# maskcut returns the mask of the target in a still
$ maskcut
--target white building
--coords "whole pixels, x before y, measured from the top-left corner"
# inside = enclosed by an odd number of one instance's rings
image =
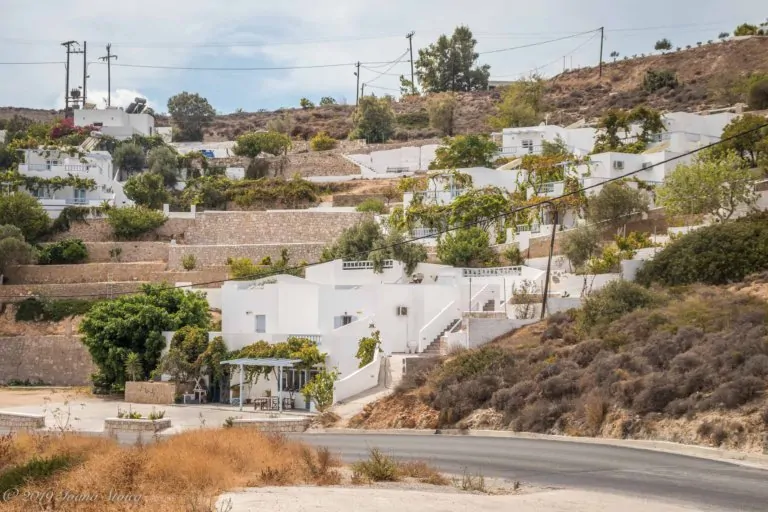
[[[493,138],[501,145],[500,156],[509,157],[520,157],[530,154],[541,154],[544,141],[552,143],[560,139],[565,143],[571,153],[580,156],[589,154],[594,146],[597,129],[588,127],[572,128],[565,128],[554,125],[543,125],[534,127],[505,128],[499,133],[492,134]]]
[[[306,268],[306,278],[283,275],[257,281],[225,283],[221,290],[222,332],[210,335],[221,335],[230,350],[240,349],[257,341],[279,342],[293,336],[309,338],[317,342],[321,351],[328,354],[327,366],[337,368],[341,373],[340,388],[361,392],[359,385],[349,386],[349,379],[355,380],[359,374],[358,361],[355,357],[360,339],[380,330],[384,356],[396,353],[421,353],[438,343],[443,335],[460,331],[462,317],[469,311],[484,311],[507,319],[507,303],[514,289],[525,279],[542,285],[544,272],[530,267],[506,267],[490,269],[464,269],[441,265],[421,264],[416,268],[415,279],[406,275],[401,262],[385,261],[383,273],[375,273],[371,261],[345,262],[335,261]],[[296,379],[307,378],[297,374]],[[257,394],[262,388],[252,391]]]
[[[403,206],[406,210],[413,201],[414,197],[421,196],[425,203],[442,205],[451,203],[457,197],[464,193],[465,189],[454,185],[454,179],[451,171],[430,171],[429,178],[427,182],[427,190],[419,192],[405,192],[403,199]],[[497,187],[505,191],[511,192],[516,190],[517,185],[518,171],[514,170],[499,170],[482,167],[456,169],[457,172],[471,176],[473,188],[479,189],[489,187]]]
[[[74,125],[80,127],[93,125],[103,134],[121,140],[128,139],[134,135],[151,136],[160,134],[156,131],[154,116],[149,113],[145,112],[143,108],[136,112],[139,107],[132,103],[133,110],[130,105],[126,111],[121,108],[112,107],[101,110],[91,109],[74,109]]]
[[[62,209],[68,206],[83,206],[98,207],[105,201],[114,206],[126,206],[133,203],[125,197],[122,185],[116,181],[116,170],[113,165],[111,155],[105,151],[90,151],[82,156],[55,149],[23,149],[23,163],[19,163],[19,174],[48,179],[56,177],[63,178],[71,176],[94,180],[96,187],[92,190],[67,186],[58,190],[43,188],[31,192],[38,198],[44,208],[52,218],[57,218]]]
[[[395,175],[427,170],[430,164],[435,158],[435,152],[440,145],[432,144],[422,146],[404,147],[390,150],[374,151],[369,154],[360,154],[344,155],[347,159],[360,167],[362,175]]]

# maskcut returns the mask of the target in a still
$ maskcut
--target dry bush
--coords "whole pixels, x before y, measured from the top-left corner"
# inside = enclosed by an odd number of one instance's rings
[[[141,508],[162,512],[176,512],[182,510],[211,510],[204,507],[214,498],[229,489],[248,486],[313,484],[326,485],[338,483],[340,477],[333,467],[339,463],[326,450],[314,451],[297,442],[287,440],[284,436],[268,436],[251,429],[191,430],[160,442],[142,446],[122,447],[111,440],[67,434],[50,436],[20,434],[13,439],[13,465],[23,464],[34,457],[43,458],[66,454],[80,461],[69,470],[57,474],[54,482],[30,482],[24,487],[24,491],[43,491],[52,489],[64,489],[73,494],[108,496],[111,490],[142,497]],[[79,504],[78,510],[87,511],[126,510],[126,503],[100,501]],[[27,510],[25,502],[8,502],[3,510],[16,511]]]
[[[435,485],[448,485],[449,480],[434,468],[425,462],[421,461],[410,461],[408,462],[398,462],[398,468],[399,472],[402,477],[412,478],[424,483]]]
[[[384,454],[377,448],[373,448],[369,453],[369,459],[356,462],[352,466],[354,476],[356,480],[365,480],[373,482],[390,481],[398,481],[401,477],[398,465],[394,459]]]

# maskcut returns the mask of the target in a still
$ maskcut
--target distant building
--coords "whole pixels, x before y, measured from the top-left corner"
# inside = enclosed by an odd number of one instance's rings
[[[149,136],[158,135],[153,114],[146,107],[146,100],[138,97],[127,109],[112,107],[101,110],[89,109],[74,109],[74,125],[81,127],[94,125],[103,134],[121,140],[128,139],[134,135]]]

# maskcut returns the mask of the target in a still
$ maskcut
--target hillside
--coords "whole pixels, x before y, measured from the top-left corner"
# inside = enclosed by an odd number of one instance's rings
[[[565,435],[664,440],[753,451],[762,451],[762,435],[768,426],[768,397],[765,390],[768,373],[768,310],[765,299],[768,288],[768,275],[762,274],[730,288],[697,286],[675,291],[647,291],[628,283],[593,294],[582,312],[560,313],[477,350],[456,352],[426,371],[409,374],[394,395],[370,405],[349,424],[359,428],[461,428],[496,429]],[[622,307],[630,303],[651,305],[621,315]]]
[[[630,108],[641,103],[663,110],[684,110],[693,111],[727,105],[739,100],[727,91],[734,79],[752,72],[768,72],[768,37],[753,38],[708,44],[662,55],[624,59],[604,64],[603,79],[598,78],[597,68],[583,68],[558,75],[547,81],[544,101],[550,111],[550,122],[566,125],[579,119],[599,116],[605,109],[613,107]],[[305,110],[287,109],[270,112],[237,113],[218,116],[205,133],[206,140],[214,141],[229,140],[246,131],[265,127],[270,120],[286,117],[294,137],[306,138],[320,131],[326,131],[336,138],[346,138],[352,127],[353,105],[335,105]],[[461,93],[455,120],[457,133],[490,131],[487,121],[500,97],[500,91]],[[405,98],[393,105],[399,121],[395,139],[402,140],[429,138],[439,134],[427,126],[426,96]],[[646,70],[674,70],[680,83],[678,88],[649,94],[641,89]],[[51,120],[61,115],[58,111],[1,107],[0,120],[17,114],[41,121]],[[169,125],[168,117],[158,116],[158,126]]]

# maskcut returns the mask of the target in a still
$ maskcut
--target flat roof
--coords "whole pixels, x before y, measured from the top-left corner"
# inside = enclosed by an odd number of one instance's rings
[[[293,365],[302,361],[303,360],[297,359],[267,358],[241,358],[222,362],[219,364],[226,365],[260,366],[277,367],[293,367]]]

